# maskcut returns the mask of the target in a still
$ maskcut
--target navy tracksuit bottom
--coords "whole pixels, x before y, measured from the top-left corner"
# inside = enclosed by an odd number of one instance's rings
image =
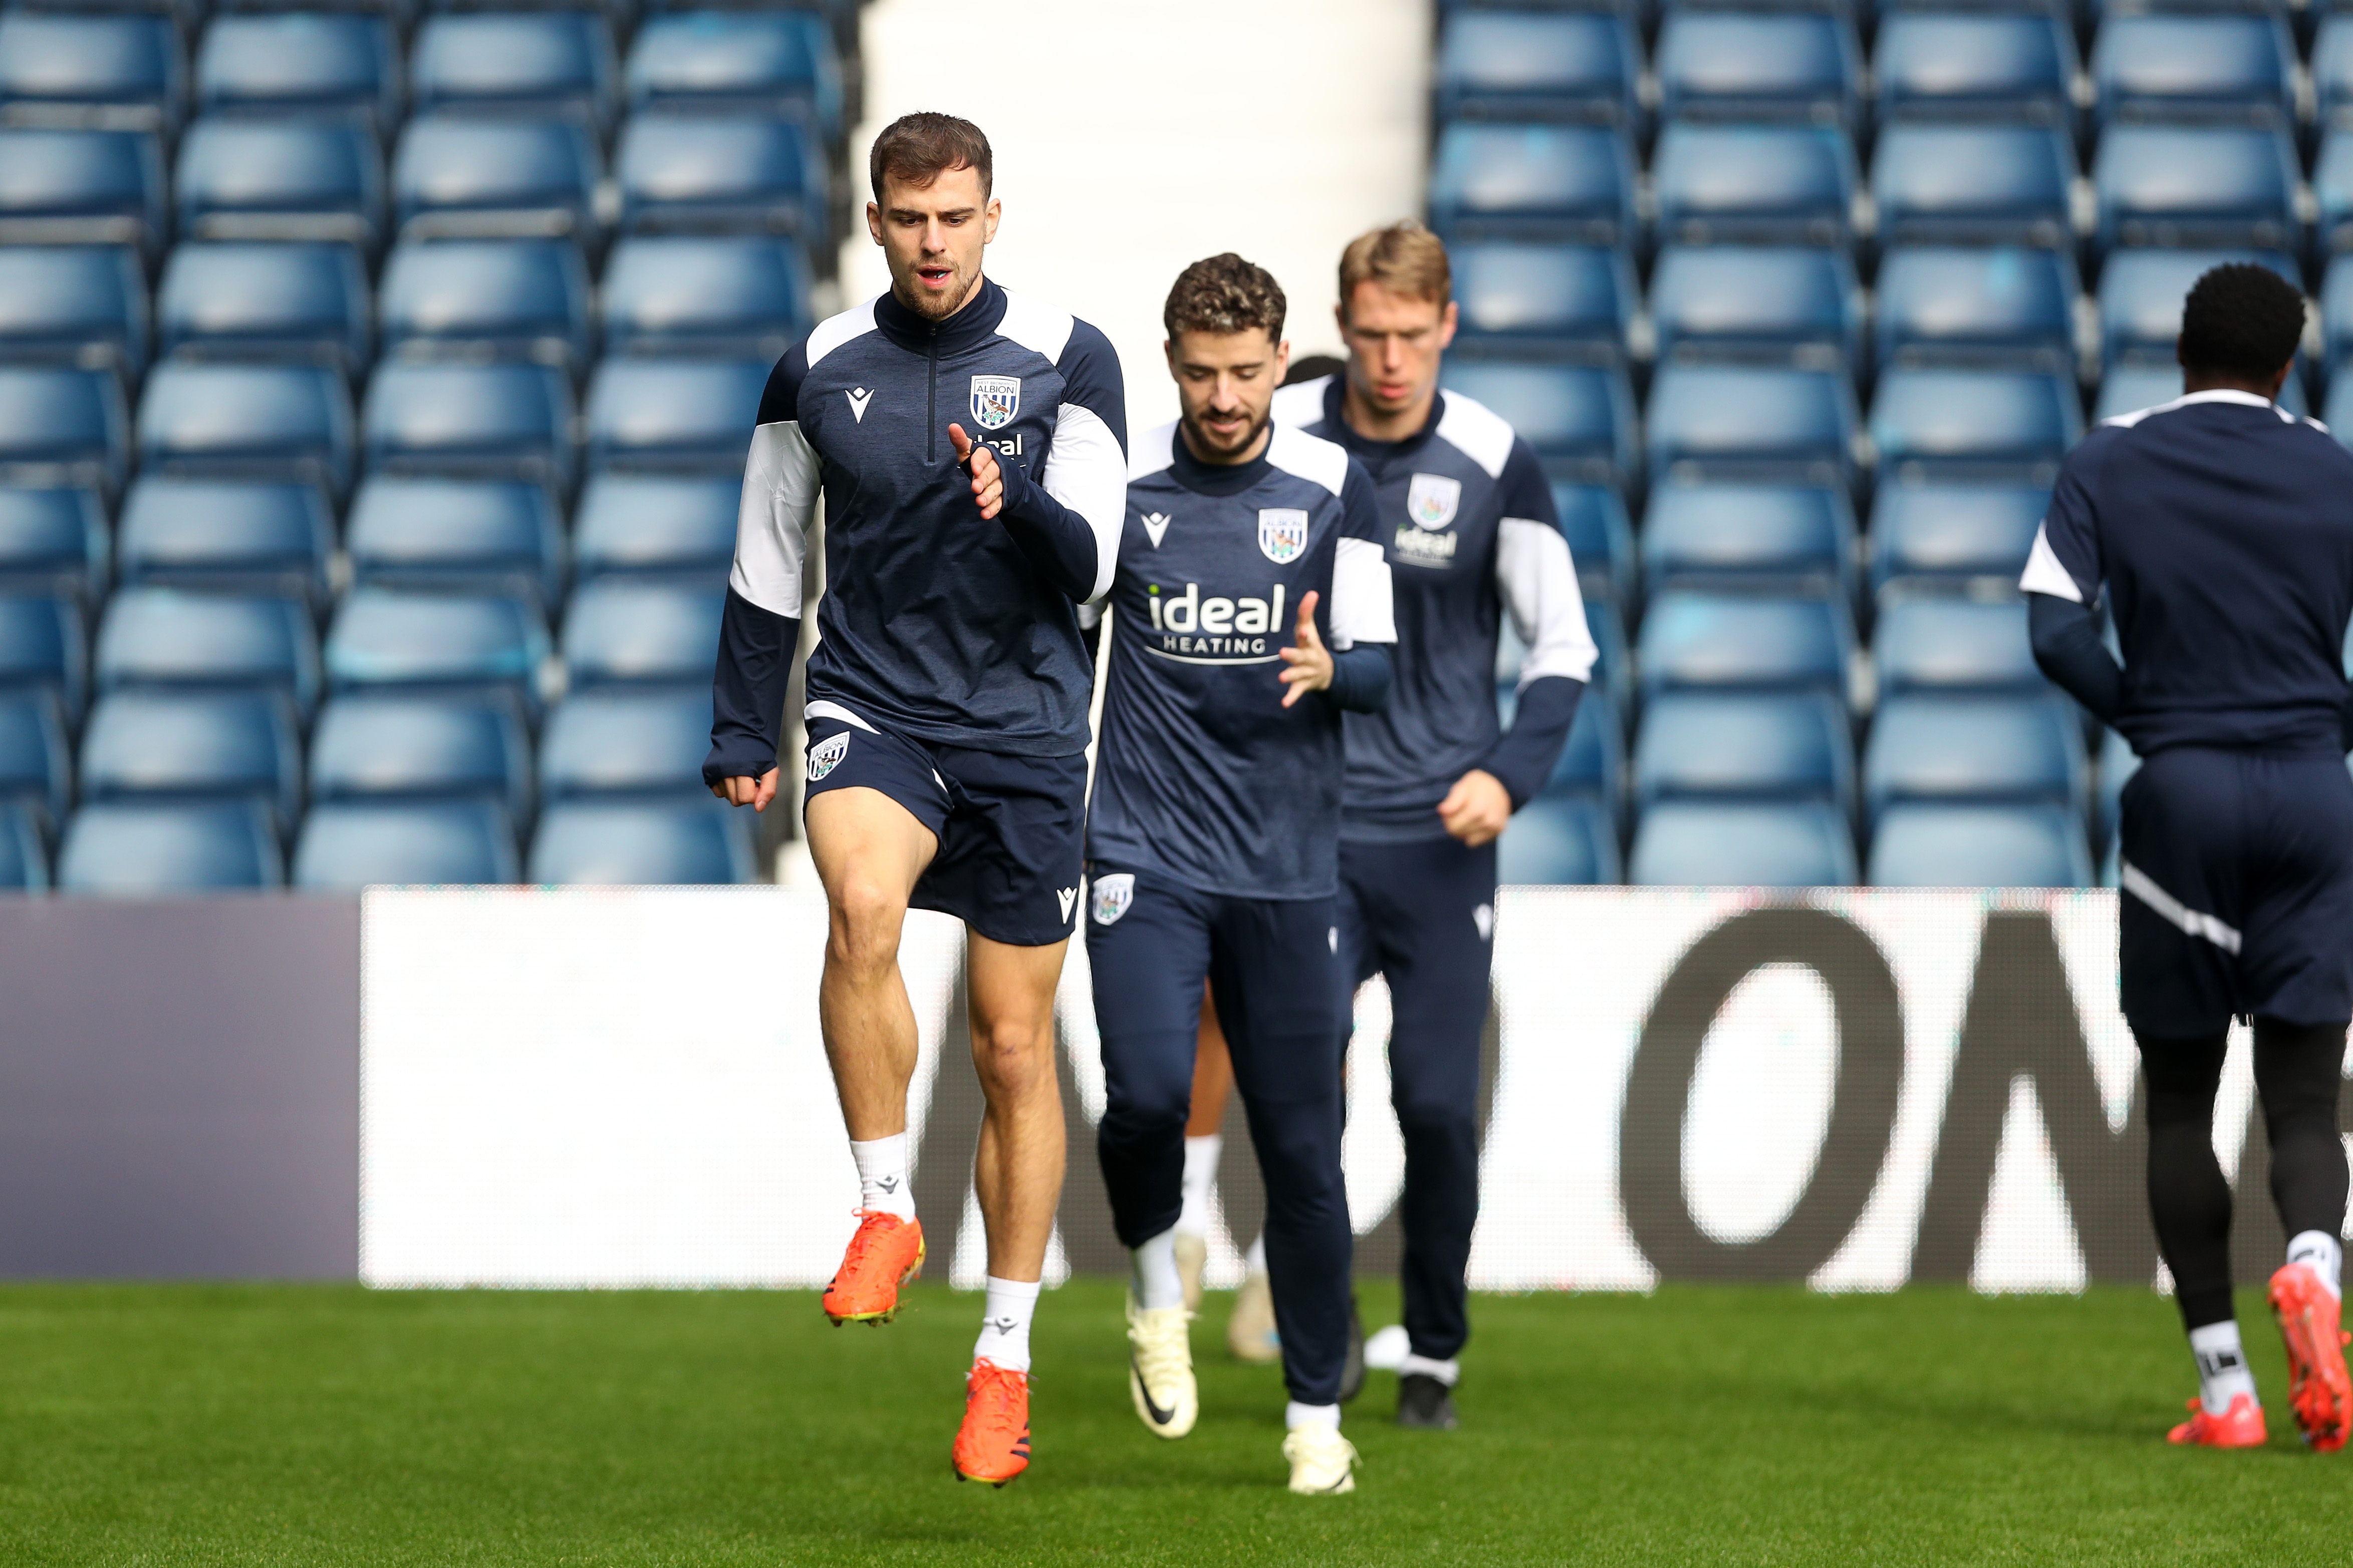
[[[1406,1182],[1400,1204],[1404,1321],[1415,1355],[1443,1361],[1454,1357],[1468,1339],[1466,1268],[1478,1209],[1482,1040],[1488,1015],[1496,868],[1496,846],[1469,847],[1450,836],[1403,842],[1342,840],[1339,954],[1349,990],[1378,973],[1391,992],[1393,1024],[1388,1050],[1393,1100],[1406,1151]]]

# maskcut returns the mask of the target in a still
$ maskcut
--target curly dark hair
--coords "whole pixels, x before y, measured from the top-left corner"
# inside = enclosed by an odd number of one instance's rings
[[[2179,357],[2184,368],[2193,373],[2265,382],[2291,362],[2300,344],[2305,325],[2305,303],[2300,290],[2264,265],[2242,262],[2219,265],[2201,275],[2186,298],[2179,340]]]
[[[1272,341],[1281,341],[1288,305],[1282,288],[1268,271],[1230,252],[1197,261],[1179,274],[1164,308],[1164,326],[1172,342],[1181,331],[1191,331],[1225,335],[1261,327]]]

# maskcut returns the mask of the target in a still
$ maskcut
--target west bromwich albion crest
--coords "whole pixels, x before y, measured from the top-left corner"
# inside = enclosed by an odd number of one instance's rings
[[[1115,923],[1132,905],[1134,894],[1134,876],[1131,873],[1112,873],[1095,879],[1092,883],[1092,917],[1097,924],[1106,926]]]
[[[1016,417],[1019,407],[1020,380],[1017,377],[992,375],[976,375],[971,378],[970,405],[973,417],[984,430],[994,430],[1003,427]]]
[[[1449,477],[1417,472],[1411,476],[1407,500],[1407,511],[1411,521],[1424,530],[1436,531],[1447,528],[1456,517],[1461,492],[1461,481]]]
[[[1261,509],[1258,514],[1258,542],[1262,553],[1275,564],[1287,564],[1300,555],[1308,538],[1309,512],[1297,509]]]
[[[807,755],[807,780],[810,783],[819,782],[829,774],[846,753],[849,742],[849,731],[845,731],[810,746]]]

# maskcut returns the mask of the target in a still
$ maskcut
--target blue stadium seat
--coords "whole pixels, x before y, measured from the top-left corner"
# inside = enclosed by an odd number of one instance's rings
[[[1958,805],[1915,803],[1892,806],[1879,824],[1870,849],[1868,881],[1875,887],[2043,887],[2083,888],[2094,885],[2079,816],[2067,808],[2045,805]]]
[[[529,863],[528,878],[534,883],[579,885],[741,883],[755,877],[749,827],[740,814],[708,797],[677,802],[567,802],[547,810],[535,835]]]
[[[482,694],[510,705],[526,718],[537,713],[539,676],[552,648],[543,616],[528,599],[484,595],[421,593],[363,586],[345,595],[325,642],[324,663],[330,687],[336,694],[359,691],[449,696]]]
[[[321,658],[308,608],[294,599],[183,591],[175,588],[136,586],[120,590],[109,601],[96,640],[96,680],[100,691],[138,689],[259,689],[282,692],[306,717],[317,700]]]
[[[1862,295],[1852,260],[1844,250],[1809,247],[1670,246],[1656,259],[1650,299],[1661,362],[1746,361],[1802,364],[1820,370],[1850,366],[1856,363],[1862,321]]]
[[[570,237],[593,241],[598,231],[594,195],[603,170],[596,142],[584,126],[557,121],[480,121],[452,115],[423,115],[410,121],[401,135],[392,167],[395,220],[402,238]]]
[[[1654,596],[1668,585],[1703,587],[1735,585],[1793,587],[1809,594],[1831,594],[1852,602],[1855,588],[1856,524],[1845,489],[1815,486],[1716,484],[1661,487],[1651,498],[1641,539],[1645,594]]]
[[[139,412],[138,436],[142,467],[147,473],[291,479],[320,484],[339,496],[350,483],[353,449],[351,399],[341,374],[322,366],[201,363],[169,361],[158,366],[149,378]]]
[[[550,713],[540,755],[540,789],[550,803],[584,796],[643,795],[691,798],[705,791],[700,769],[710,748],[712,707],[707,691],[597,689],[572,697]]]
[[[255,802],[166,803],[121,803],[84,805],[68,826],[58,858],[57,886],[63,892],[135,897],[275,888],[284,884],[283,861],[267,808]]]
[[[799,119],[682,114],[633,115],[622,132],[616,155],[622,228],[633,233],[715,232],[799,235],[815,251],[828,242],[828,182],[819,138]]]
[[[97,130],[0,129],[0,244],[63,243],[129,245],[152,257],[159,250],[169,229],[164,167],[157,137],[147,132]]]
[[[1614,367],[1514,363],[1472,361],[1446,365],[1441,384],[1485,405],[1507,420],[1556,473],[1593,482],[1622,482],[1634,467],[1634,415],[1631,393],[1624,371]]]
[[[746,355],[773,362],[813,325],[809,266],[802,248],[791,242],[752,237],[628,237],[616,247],[607,265],[599,302],[607,352],[654,354]]]
[[[283,694],[273,692],[171,692],[133,690],[110,693],[94,705],[80,745],[79,790],[84,802],[218,799],[258,802],[270,809],[274,825],[281,830],[290,826],[301,808],[302,751],[296,716]]]
[[[0,248],[0,361],[71,363],[91,367],[111,366],[134,378],[143,370],[148,357],[149,328],[145,277],[137,253],[125,247],[30,246]]]
[[[323,610],[330,597],[330,563],[335,542],[332,510],[320,488],[303,481],[195,479],[147,476],[135,482],[126,497],[120,524],[120,573],[123,584],[254,592],[301,597]]]
[[[415,113],[497,114],[574,120],[601,134],[611,123],[617,103],[618,61],[609,25],[603,16],[582,11],[435,15],[419,26],[411,53],[411,101]]]
[[[310,752],[310,789],[312,801],[480,800],[497,803],[517,822],[527,820],[533,808],[533,765],[529,735],[517,712],[504,704],[463,699],[358,694],[335,697],[322,710]]]
[[[831,32],[823,19],[802,11],[698,11],[691,15],[653,16],[641,25],[630,47],[624,80],[631,109],[724,109],[806,115],[825,137],[839,136],[842,127],[843,96],[840,62]]]
[[[1497,877],[1501,885],[1606,885],[1619,883],[1622,873],[1616,833],[1609,812],[1599,802],[1575,798],[1538,798],[1514,814],[1497,844]]]
[[[2140,362],[2175,370],[2178,364],[2176,348],[2186,295],[2200,276],[2216,266],[2232,262],[2252,262],[2269,267],[2300,289],[2302,273],[2292,259],[2277,252],[2138,249],[2121,251],[2108,258],[2102,270],[2098,299],[2104,364],[2111,370],[2122,363]]]
[[[1844,17],[1818,14],[1766,14],[1677,8],[1669,10],[1659,35],[1656,64],[1662,117],[1668,120],[1792,121],[1853,126],[1859,119],[1862,59],[1852,24]]]
[[[2094,241],[2098,251],[2137,247],[2241,247],[2295,252],[2303,242],[2302,222],[2295,207],[2300,164],[2284,131],[2249,127],[2187,127],[2129,124],[2112,127],[2102,136],[2093,170],[2098,214]],[[2329,207],[2324,192],[2321,214],[2326,224]]]
[[[2013,594],[1999,599],[1979,599],[1931,591],[1894,595],[1883,603],[1872,647],[1880,693],[1884,697],[1921,693],[1979,692],[2041,693],[2049,689],[2032,659],[2024,600]]]
[[[2314,85],[2317,124],[2326,130],[2353,124],[2353,28],[2341,12],[2332,12],[2321,21],[2308,60]]]
[[[1891,584],[1913,579],[1953,580],[1958,586],[1977,578],[1998,581],[2004,588],[2014,586],[2022,571],[2049,501],[2049,487],[2029,484],[1981,483],[1915,484],[1884,483],[1875,492],[1870,534],[1872,543],[1871,586],[1875,595]]]
[[[1579,121],[1633,128],[1640,119],[1638,90],[1642,63],[1640,41],[1628,18],[1622,15],[1459,10],[1443,16],[1435,72],[1437,120]]]
[[[223,15],[206,26],[195,62],[195,94],[199,112],[261,116],[300,115],[352,117],[385,136],[396,129],[403,110],[399,46],[385,17],[298,11],[290,14]]]
[[[52,594],[0,592],[0,691],[48,693],[58,700],[69,724],[78,721],[88,694],[89,668],[86,655],[86,624],[79,603],[71,597]]]
[[[2316,247],[2324,256],[2353,247],[2353,130],[2330,130],[2324,137],[2311,182],[2318,210]],[[5,142],[0,140],[0,166],[5,166]],[[0,224],[0,235],[5,235],[5,224]]]
[[[2323,357],[2332,385],[2344,375],[2341,368],[2353,359],[2353,264],[2340,257],[2329,260],[2318,301],[2323,342]]]
[[[2119,14],[2104,19],[2094,45],[2090,66],[2102,123],[2211,121],[2293,128],[2295,119],[2294,73],[2298,56],[2284,15],[2158,16]]]
[[[1740,479],[1797,479],[1814,484],[1842,484],[1851,473],[1858,422],[1852,384],[1845,374],[1815,369],[1671,364],[1662,365],[1652,382],[1646,421],[1649,468],[1653,484]]]
[[[73,760],[61,708],[53,692],[18,690],[0,692],[0,810],[16,812],[46,836],[61,827],[72,795]],[[0,869],[0,886],[7,885],[7,872]]]
[[[600,363],[587,398],[588,458],[595,468],[710,472],[738,471],[771,367],[765,360],[636,359],[614,356]]]
[[[130,427],[120,383],[113,372],[67,367],[0,365],[0,481],[87,484],[112,493],[121,483],[128,458]]]
[[[374,376],[362,417],[366,455],[371,472],[435,473],[450,477],[508,477],[532,479],[562,492],[569,487],[574,457],[571,432],[574,409],[570,384],[560,370],[527,363],[489,364],[388,362]]]
[[[14,9],[0,15],[0,122],[27,125],[69,125],[173,132],[186,110],[187,84],[178,32],[169,17],[151,15],[57,15]]]
[[[1633,762],[1635,804],[1641,812],[1665,799],[1826,801],[1852,820],[1855,801],[1853,746],[1849,721],[1842,705],[1820,693],[1755,693],[1730,695],[1684,691],[1662,694],[1646,706]]]
[[[2071,702],[2048,694],[2019,697],[1898,695],[1881,701],[1862,759],[1865,807],[1874,822],[1892,804],[1918,800],[1951,803],[2043,802],[2068,806],[2080,819],[2086,802],[2087,770],[2081,721]]]
[[[730,571],[737,531],[740,482],[724,476],[634,475],[594,473],[584,487],[576,512],[573,540],[573,568],[582,584],[607,574],[668,574],[707,583],[724,583]]]
[[[1635,237],[1635,163],[1628,139],[1616,129],[1589,126],[1456,123],[1440,131],[1430,182],[1430,225],[1451,243],[1480,239],[1508,239],[1608,246],[1628,245]]]
[[[91,605],[105,594],[111,544],[102,499],[87,486],[0,486],[0,591],[58,592]]]
[[[331,365],[350,376],[363,374],[372,357],[374,334],[366,274],[357,252],[339,243],[189,242],[173,249],[158,289],[157,303],[162,353],[185,357],[230,360],[292,360]]]
[[[1625,794],[1625,727],[1619,715],[1615,699],[1605,684],[1590,686],[1580,700],[1570,733],[1550,775],[1535,795],[1537,799],[1589,798],[1607,806],[1613,823],[1620,814]]]
[[[1843,602],[1824,597],[1715,592],[1679,588],[1662,593],[1651,602],[1641,628],[1638,664],[1645,697],[1683,689],[1820,691],[1844,702],[1855,642],[1851,615]]]
[[[341,240],[372,251],[381,240],[385,208],[382,157],[372,131],[359,122],[245,120],[208,115],[195,121],[181,142],[174,183],[179,227],[184,238]]]
[[[1623,499],[1614,487],[1558,481],[1550,486],[1555,507],[1587,596],[1606,595],[1622,604],[1631,604],[1637,585],[1637,563],[1632,531]]]
[[[43,840],[43,831],[26,808],[0,802],[0,893],[40,893],[48,889],[49,873]]]
[[[1821,802],[1747,803],[1704,801],[1666,801],[1643,813],[1635,836],[1627,880],[1637,886],[1714,885],[1769,887],[1849,886],[1857,880],[1852,831],[1833,805]]]
[[[2073,243],[2071,194],[2076,169],[2072,144],[2061,130],[2031,125],[1960,125],[1897,123],[1883,130],[1873,160],[1872,184],[1882,244],[2027,244],[2054,248]]]
[[[2126,361],[2108,370],[2102,379],[2094,411],[2094,420],[2105,420],[2170,402],[2183,395],[2183,375],[2178,365]],[[2292,416],[2307,416],[2310,409],[2299,376],[2292,374],[2282,387],[2278,405]]]
[[[1876,290],[1877,359],[1880,366],[2014,366],[2073,375],[2075,367],[2074,317],[2082,292],[2073,258],[2064,250],[2003,246],[1995,247],[1900,247],[1882,258]]]
[[[345,538],[356,584],[529,595],[544,605],[558,602],[564,586],[563,522],[545,487],[524,480],[470,480],[377,475],[362,485],[353,503]]]
[[[562,651],[575,692],[603,686],[662,684],[706,687],[717,649],[723,591],[718,584],[702,587],[607,577],[585,585],[574,595],[563,626]]]
[[[314,806],[304,821],[293,858],[293,885],[305,889],[353,891],[372,885],[465,885],[513,883],[519,879],[519,862],[512,828],[501,806],[487,802],[387,803],[347,801]]]
[[[1542,355],[1609,362],[1621,358],[1641,296],[1627,253],[1613,247],[1473,241],[1451,247],[1452,289],[1461,312],[1454,354]]]
[[[1588,629],[1598,649],[1589,690],[1607,698],[1610,715],[1630,713],[1633,700],[1632,667],[1621,614],[1614,598],[1586,596],[1583,605]],[[1526,651],[1507,616],[1499,628],[1496,670],[1499,721],[1508,730],[1516,711],[1518,680]]]
[[[1843,130],[1805,125],[1670,124],[1661,133],[1651,164],[1661,241],[1699,245],[1727,243],[1836,245],[1848,240],[1859,177],[1853,145]]]
[[[1869,426],[1883,472],[1917,470],[1956,476],[2052,469],[2084,431],[2080,396],[2073,374],[2004,370],[1909,369],[1897,366],[1882,376],[1872,405]]]
[[[379,304],[386,351],[416,357],[473,357],[529,358],[578,374],[593,356],[588,271],[576,244],[569,240],[449,240],[402,244],[393,250],[385,266]]]
[[[1881,122],[1931,120],[2009,121],[2064,130],[2073,120],[2073,85],[2079,61],[2072,31],[2058,16],[1892,11],[1880,23],[1873,65]]]

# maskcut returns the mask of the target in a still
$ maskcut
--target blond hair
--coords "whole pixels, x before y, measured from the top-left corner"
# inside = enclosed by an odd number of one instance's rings
[[[1345,312],[1358,284],[1369,281],[1401,295],[1432,300],[1443,308],[1451,299],[1451,268],[1444,243],[1418,220],[1406,219],[1356,237],[1344,250],[1339,266],[1339,300]]]

